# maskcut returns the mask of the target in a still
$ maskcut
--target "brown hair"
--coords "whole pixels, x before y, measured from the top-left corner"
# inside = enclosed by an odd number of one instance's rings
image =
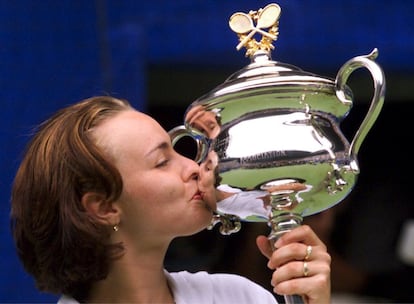
[[[122,180],[119,172],[109,160],[104,152],[95,144],[90,131],[96,126],[120,112],[132,109],[128,102],[107,96],[100,96],[87,99],[61,110],[40,125],[27,147],[21,164],[16,174],[12,190],[11,203],[11,226],[18,254],[27,272],[34,276],[38,290],[59,294],[63,293],[80,300],[84,299],[92,283],[106,277],[110,261],[122,254],[123,249],[122,244],[109,244],[110,231],[108,227],[99,224],[86,211],[81,203],[82,196],[88,192],[96,192],[104,195],[108,201],[114,201],[119,197],[122,190]]]

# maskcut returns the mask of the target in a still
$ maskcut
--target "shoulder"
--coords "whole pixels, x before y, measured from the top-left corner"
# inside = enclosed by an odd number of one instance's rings
[[[190,300],[197,303],[204,302],[204,300],[209,299],[206,303],[267,303],[272,304],[277,303],[275,296],[258,284],[244,277],[233,274],[223,274],[221,273],[213,274],[203,271],[192,273],[185,271],[175,272],[169,274],[172,287],[177,303],[190,303]],[[188,301],[177,301],[181,296],[185,296]]]

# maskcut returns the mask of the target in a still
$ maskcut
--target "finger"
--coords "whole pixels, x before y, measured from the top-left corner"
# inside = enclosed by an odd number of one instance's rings
[[[276,267],[280,267],[282,265],[291,261],[300,261],[304,260],[307,245],[300,243],[292,243],[283,246],[279,248],[274,251],[271,258],[272,262]],[[317,249],[315,245],[312,250],[312,258],[317,258]],[[309,256],[308,260],[311,258]]]
[[[279,284],[286,282],[289,282],[293,284],[301,282],[312,282],[306,279],[315,279],[315,277],[322,277],[329,278],[330,274],[330,267],[328,263],[320,261],[307,262],[305,261],[293,261],[282,266],[278,268],[273,272],[271,284],[276,287]]]
[[[325,293],[329,293],[330,287],[330,268],[326,263],[312,262],[307,262],[308,272],[306,278],[304,275],[304,267],[303,262],[295,262],[295,265],[290,265],[290,267],[281,267],[274,272],[271,283],[274,288],[274,291],[279,294],[306,294],[307,297],[316,299]],[[329,298],[329,295],[324,295],[323,297]]]
[[[299,242],[314,246],[324,246],[324,244],[319,238],[313,230],[307,225],[301,225],[283,234],[275,243],[275,247],[278,248],[290,243]]]
[[[260,251],[263,255],[269,259],[272,256],[273,250],[272,250],[270,242],[266,236],[260,235],[256,238],[256,243]]]
[[[285,264],[294,261],[306,261],[313,261],[318,260],[326,263],[330,263],[331,258],[324,245],[312,246],[301,243],[292,243],[283,246],[275,250],[272,255],[270,259],[270,264],[275,268],[280,267]]]

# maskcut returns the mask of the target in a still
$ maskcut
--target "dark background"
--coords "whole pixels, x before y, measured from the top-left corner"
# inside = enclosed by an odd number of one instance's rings
[[[0,119],[1,200],[0,211],[0,302],[55,302],[56,297],[39,293],[35,288],[33,280],[24,272],[16,256],[9,230],[10,188],[24,146],[33,127],[59,108],[92,95],[109,94],[128,99],[139,109],[156,117],[167,130],[181,123],[185,109],[192,101],[221,83],[232,73],[248,64],[243,51],[236,52],[237,36],[228,28],[228,20],[232,13],[259,9],[270,3],[266,1],[130,1],[69,1],[12,1],[0,0],[0,97],[2,109]],[[342,64],[354,56],[368,54],[374,47],[379,49],[378,63],[383,67],[387,81],[386,102],[378,120],[362,145],[359,155],[361,170],[359,180],[351,197],[332,209],[333,227],[322,231],[331,251],[361,278],[368,278],[358,286],[347,286],[348,278],[337,268],[333,268],[333,285],[337,290],[414,303],[406,278],[413,275],[412,266],[403,263],[395,253],[403,224],[414,216],[411,194],[411,176],[412,168],[410,142],[413,138],[412,127],[414,72],[414,1],[315,1],[282,0],[277,2],[282,8],[279,30],[280,34],[272,54],[274,60],[285,62],[324,76],[334,77]],[[255,234],[269,232],[265,225],[244,224],[241,233],[226,237],[220,236],[216,230],[203,232],[185,241],[180,239],[173,245],[167,261],[168,268],[203,269],[242,273],[268,287],[268,273],[265,269],[265,261],[253,250]],[[341,128],[351,138],[368,109],[372,93],[372,83],[368,73],[361,71],[350,77],[350,85],[354,92],[354,107]]]

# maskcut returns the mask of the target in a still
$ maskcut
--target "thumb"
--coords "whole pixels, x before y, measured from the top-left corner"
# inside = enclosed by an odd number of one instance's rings
[[[273,251],[271,246],[270,242],[266,236],[260,235],[256,238],[256,243],[260,251],[263,255],[269,259],[270,259],[271,256]]]

